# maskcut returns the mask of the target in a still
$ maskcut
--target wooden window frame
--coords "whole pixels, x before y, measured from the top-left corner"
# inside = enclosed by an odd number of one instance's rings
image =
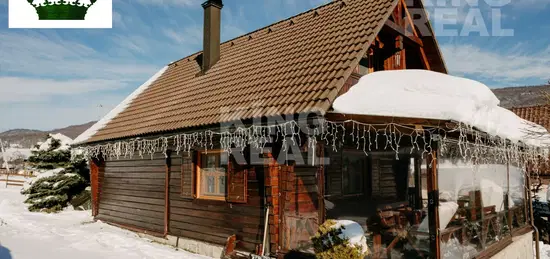
[[[223,196],[203,195],[201,193],[202,184],[201,186],[202,174],[201,170],[202,164],[202,154],[218,154],[221,158],[221,154],[225,152],[224,150],[198,150],[197,153],[196,166],[195,164],[196,179],[195,186],[196,198],[202,200],[207,200],[226,201],[228,184],[229,172],[231,172],[231,167],[230,156],[231,155],[227,154],[228,158],[228,162],[227,167],[225,174],[226,179],[225,182],[226,186],[225,187],[225,193]]]

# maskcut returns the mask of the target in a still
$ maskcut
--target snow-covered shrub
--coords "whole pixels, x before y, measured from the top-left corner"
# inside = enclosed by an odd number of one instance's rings
[[[85,202],[85,198],[91,196],[83,193],[89,184],[89,174],[86,161],[82,155],[73,155],[71,151],[70,144],[72,140],[60,134],[51,135],[44,143],[39,143],[32,151],[32,155],[28,160],[30,165],[40,172],[36,178],[30,178],[23,188],[22,193],[28,196],[25,202],[29,204],[29,210],[34,211],[55,212],[60,210],[73,203],[79,206]],[[76,197],[78,197],[76,201],[71,201]]]
[[[317,258],[326,259],[339,258],[362,259],[366,257],[369,253],[368,248],[362,227],[357,222],[346,220],[328,220],[320,226],[315,236],[311,238],[316,256]]]
[[[72,198],[83,192],[87,185],[86,181],[79,175],[68,169],[56,170],[44,173],[49,176],[36,178],[29,188],[25,189],[22,193],[28,196],[25,202],[26,203],[30,204],[29,209],[31,211],[38,211],[53,212],[61,210],[70,202]]]

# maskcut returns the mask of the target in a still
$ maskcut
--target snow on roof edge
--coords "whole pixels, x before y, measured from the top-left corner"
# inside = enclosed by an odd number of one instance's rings
[[[88,140],[101,129],[116,116],[126,109],[129,104],[138,96],[143,92],[154,82],[161,76],[163,75],[168,68],[166,65],[133,92],[128,96],[119,104],[108,113],[104,117],[89,128],[73,140],[73,145],[83,144]]]
[[[336,113],[409,118],[418,118],[457,121],[478,129],[491,135],[503,137],[514,142],[521,142],[533,146],[550,146],[550,133],[540,125],[524,120],[511,111],[499,106],[500,101],[488,87],[480,82],[473,80],[425,70],[395,70],[376,72],[363,76],[356,85],[333,102],[333,109]]]

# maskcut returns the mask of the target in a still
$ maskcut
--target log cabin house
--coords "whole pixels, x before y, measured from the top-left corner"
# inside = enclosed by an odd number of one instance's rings
[[[107,223],[150,235],[197,253],[218,257],[237,251],[283,257],[300,252],[311,252],[310,238],[325,219],[351,219],[361,224],[368,232],[373,258],[427,257],[440,258],[442,243],[451,240],[470,248],[469,255],[490,257],[510,244],[515,238],[531,231],[524,195],[518,202],[483,206],[481,190],[466,189],[452,197],[459,206],[451,223],[440,223],[439,204],[447,200],[439,198],[437,157],[441,148],[437,136],[441,130],[456,128],[457,123],[449,121],[341,114],[332,110],[333,101],[350,90],[361,76],[383,70],[422,69],[443,73],[447,71],[436,40],[420,0],[337,0],[220,44],[220,17],[223,4],[221,0],[208,0],[205,4],[204,50],[170,63],[102,119],[76,139],[75,143],[87,150],[90,160],[94,217]],[[298,125],[303,123],[321,125],[311,133]],[[396,130],[407,136],[397,145]],[[449,136],[459,139],[456,131],[449,130]],[[412,227],[405,235],[394,235]],[[500,168],[506,177],[510,170]]]

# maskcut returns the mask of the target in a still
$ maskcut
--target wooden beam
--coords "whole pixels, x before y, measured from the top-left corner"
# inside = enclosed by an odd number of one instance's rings
[[[91,188],[92,212],[92,216],[95,217],[98,215],[99,211],[99,172],[101,167],[102,161],[99,159],[92,159],[88,162],[90,162],[90,176]]]
[[[171,162],[171,153],[169,149],[166,153],[166,162],[165,183],[165,198],[164,219],[164,236],[167,236],[169,231],[169,216],[170,210],[169,212],[170,202],[169,204],[170,196],[170,186]]]
[[[386,20],[384,28],[385,27],[390,32],[396,35],[401,36],[405,36],[403,37],[409,41],[411,43],[418,46],[423,47],[423,43],[421,39],[414,35],[410,35],[410,32],[406,31],[406,30],[395,23],[389,20]]]
[[[428,219],[429,225],[430,247],[430,258],[441,258],[440,251],[440,233],[439,210],[439,197],[437,159],[438,159],[438,152],[439,148],[436,141],[431,143],[433,151],[429,155],[427,161],[428,168],[427,173],[428,203]]]
[[[409,118],[397,117],[385,116],[363,115],[346,114],[330,112],[325,115],[326,119],[333,121],[337,121],[354,120],[365,123],[377,124],[388,123],[392,122],[397,124],[406,125],[410,125],[414,127],[418,125],[429,127],[440,127],[444,126],[447,121],[437,120],[433,119],[415,118]]]
[[[409,12],[407,6],[405,2],[405,0],[401,0],[401,4],[403,5],[405,16],[407,17],[407,21],[408,21],[407,25],[410,25],[412,29],[414,36],[419,37],[419,36],[414,25],[414,23],[412,17]]]
[[[411,26],[414,36],[420,40],[419,35],[415,28],[414,23],[409,11],[408,10],[405,0],[401,0],[401,5],[402,5],[404,9],[405,15],[407,18],[408,22],[407,24]],[[421,58],[422,58],[425,69],[430,70],[431,70],[431,67],[428,60],[424,50],[423,47],[423,43],[420,47]],[[407,27],[406,25],[405,28]]]
[[[431,70],[431,67],[428,60],[424,50],[422,47],[420,49],[421,55],[425,69],[427,70]]]
[[[422,155],[418,154],[415,154],[414,158],[414,162],[415,186],[416,191],[415,196],[415,207],[414,209],[418,210],[422,210],[423,206],[422,187],[422,164],[423,158],[422,160]]]

